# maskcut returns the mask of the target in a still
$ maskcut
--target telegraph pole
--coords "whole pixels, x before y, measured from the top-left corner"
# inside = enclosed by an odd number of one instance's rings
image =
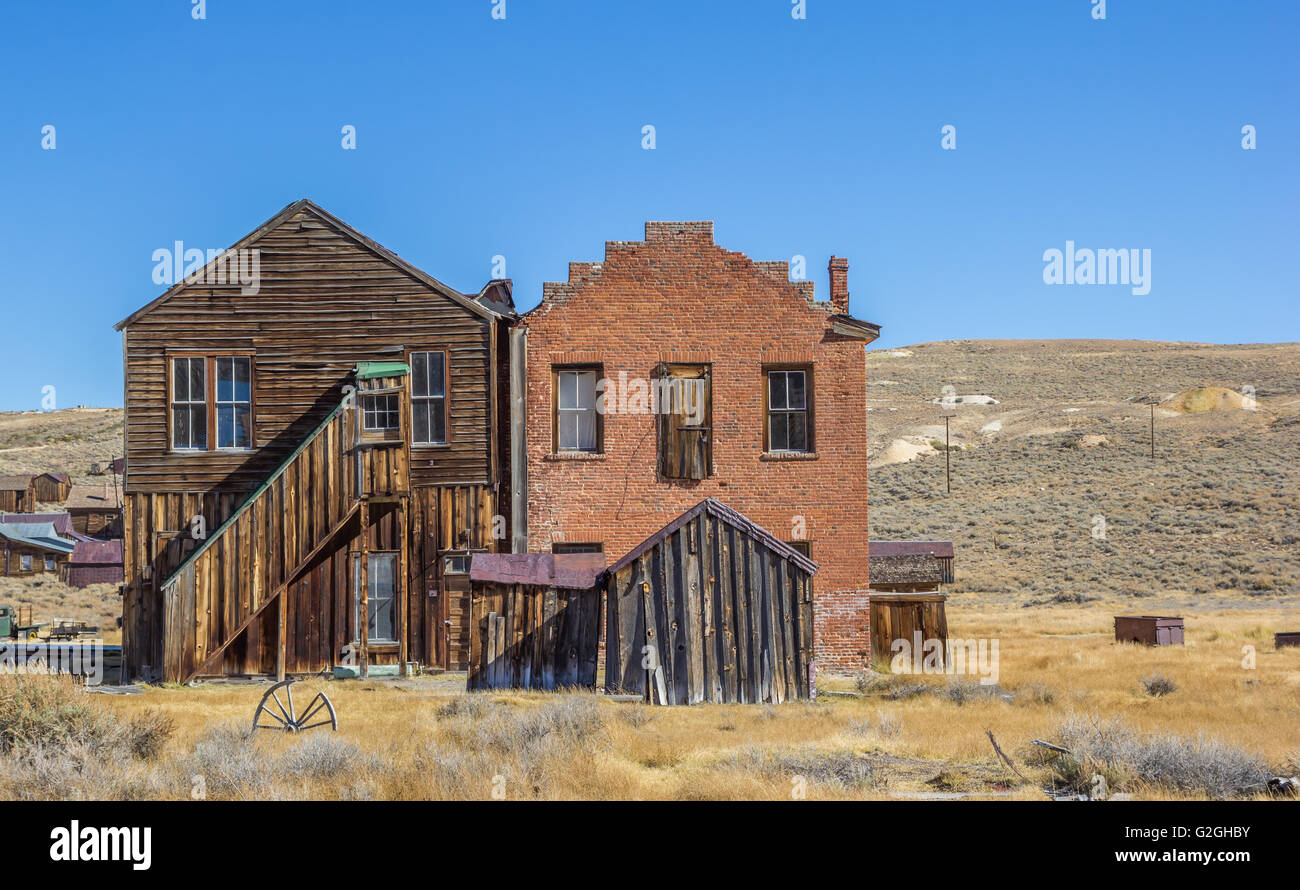
[[[1154,402],[1151,406],[1150,437],[1150,455],[1153,460],[1155,455],[1154,444]]]
[[[944,414],[945,426],[945,464],[947,492],[951,494],[950,452],[950,443],[949,420],[952,415]]]

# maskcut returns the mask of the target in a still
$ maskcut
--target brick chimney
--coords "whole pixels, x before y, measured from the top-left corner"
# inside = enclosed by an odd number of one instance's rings
[[[849,264],[847,258],[843,258],[832,256],[829,262],[830,290],[830,301],[836,313],[849,314],[848,272]]]

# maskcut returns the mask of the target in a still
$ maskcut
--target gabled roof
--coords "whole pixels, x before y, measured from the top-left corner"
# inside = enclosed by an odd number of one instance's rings
[[[54,552],[66,554],[70,554],[76,545],[73,541],[66,540],[57,535],[52,523],[25,523],[5,522],[0,524],[0,538]]]
[[[24,491],[31,486],[35,476],[31,474],[16,474],[0,476],[0,490],[11,490]]]
[[[78,484],[71,487],[69,494],[64,503],[64,508],[68,510],[78,509],[87,510],[119,510],[121,505],[117,503],[115,495],[106,484]]]
[[[819,565],[740,513],[713,498],[707,498],[680,515],[629,552],[607,570],[611,573],[617,573],[705,511],[710,515],[732,526],[745,535],[762,543],[774,552],[810,574],[818,570]]]
[[[489,319],[497,318],[500,314],[472,297],[465,295],[434,278],[396,255],[307,199],[301,199],[290,204],[229,248],[227,252],[250,247],[266,234],[279,226],[301,210],[307,210],[341,234],[401,269],[447,298],[480,316]],[[188,282],[181,280],[155,299],[115,325],[115,330],[120,331],[150,312],[188,286]],[[220,260],[214,258],[204,269]]]
[[[64,484],[70,484],[70,475],[64,472],[47,472],[40,475],[43,477],[49,477]]]
[[[604,573],[606,561],[604,553],[572,553],[568,554],[540,553],[477,553],[472,556],[470,574],[472,581],[568,588],[584,590],[594,587]]]

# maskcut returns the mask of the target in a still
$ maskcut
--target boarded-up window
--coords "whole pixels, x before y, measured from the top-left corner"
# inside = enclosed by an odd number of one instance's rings
[[[205,359],[201,357],[179,357],[172,360],[172,448],[180,450],[207,449],[207,400]]]
[[[596,408],[596,392],[598,369],[590,367],[556,369],[554,376],[555,394],[555,447],[556,451],[585,452],[597,452],[599,443],[599,415]]]
[[[599,542],[556,542],[552,544],[552,553],[557,554],[590,553],[603,553],[603,543]]]
[[[711,369],[709,365],[695,364],[661,364],[658,369],[653,400],[657,415],[659,470],[665,478],[697,480],[712,474],[711,383]]]
[[[807,369],[771,369],[766,372],[766,451],[771,452],[812,452],[812,422],[810,382],[810,375]]]
[[[416,352],[411,355],[412,362],[411,397],[413,417],[413,444],[445,444],[447,440],[446,354],[442,352]]]

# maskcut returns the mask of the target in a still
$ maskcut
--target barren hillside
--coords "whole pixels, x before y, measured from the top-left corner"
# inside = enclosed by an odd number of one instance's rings
[[[1219,345],[1083,340],[1079,341],[950,341],[868,352],[872,538],[951,538],[957,546],[957,591],[975,591],[1026,602],[1085,600],[1109,592],[1189,601],[1213,593],[1245,601],[1300,592],[1300,345]],[[952,494],[945,493],[943,414],[950,414]],[[1151,405],[1155,405],[1155,458],[1150,457]]]

